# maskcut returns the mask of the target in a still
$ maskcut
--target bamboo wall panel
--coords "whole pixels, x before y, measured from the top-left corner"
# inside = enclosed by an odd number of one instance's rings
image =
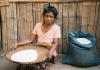
[[[81,28],[82,24],[82,17],[83,19],[82,13],[83,9],[82,11],[83,3],[77,3],[76,8],[76,14],[75,18],[76,22],[75,23],[75,31],[82,31],[82,26]]]
[[[7,22],[8,24],[7,19],[7,10],[6,12],[7,8],[5,7],[1,7],[1,12],[2,24],[2,30],[3,34],[2,32],[2,38],[3,50],[6,51],[7,51],[8,45],[8,35],[7,37],[8,31],[8,27]]]
[[[2,30],[1,32],[2,28],[1,25],[2,27],[1,20],[1,11],[0,13],[0,49],[2,46],[1,47],[2,41],[1,37],[2,39],[1,35],[2,37]]]
[[[8,6],[9,4],[9,0],[0,0],[0,6]]]
[[[97,48],[99,53],[98,53],[100,56],[100,4],[99,2],[97,8],[98,6],[98,12],[96,22],[97,20],[96,24],[97,22],[96,27],[96,32],[97,44]]]
[[[30,31],[28,31],[31,28],[29,27],[29,23],[27,23],[27,8],[26,8],[26,4],[23,3],[23,4],[19,4],[19,5],[17,5],[17,9],[18,9],[17,11],[18,11],[18,41],[23,41],[23,40],[27,39],[28,36],[30,33],[29,33]],[[28,32],[27,32],[28,31]],[[28,34],[28,35],[27,35]]]
[[[68,46],[68,36],[69,30],[68,32],[69,25],[69,21],[68,20],[69,16],[68,12],[69,14],[69,4],[64,3],[63,6],[64,7],[63,10],[63,15],[62,13],[63,18],[62,31],[62,43],[63,49],[65,52]],[[63,53],[64,53],[64,52],[63,51]]]
[[[0,29],[0,49],[1,47],[1,40],[2,42],[1,37],[1,26]]]
[[[95,24],[95,14],[96,16],[95,12],[96,10],[95,9],[96,3],[92,3],[94,4],[91,4],[88,6],[89,5],[85,5],[89,7],[86,8],[88,8],[87,12],[88,10],[88,21],[87,19],[88,23],[87,26],[88,24],[87,31],[93,34],[94,36],[95,34],[94,26]],[[91,13],[91,11],[92,11],[92,12]]]
[[[82,17],[83,15],[82,21],[82,25],[81,23],[82,29],[82,31],[86,31],[92,33],[94,36],[95,34],[95,30],[96,32],[95,28],[96,20],[95,22],[96,19],[95,18],[97,17],[96,12],[97,11],[96,6],[97,6],[96,3],[83,3],[82,12]]]
[[[1,47],[1,25],[0,27],[0,49]],[[0,22],[0,24],[1,24],[1,23]]]
[[[66,3],[75,2],[89,2],[90,1],[95,2],[100,0],[10,0],[10,2],[48,2],[57,3],[61,2],[59,3],[63,3],[68,2]]]
[[[8,24],[8,49],[7,50],[11,49],[13,46],[14,48],[14,46],[17,42],[17,24],[16,11],[16,5],[17,4],[13,3],[11,5],[10,3],[9,11],[7,11],[7,12],[10,17],[8,18],[9,20],[7,24]]]
[[[100,43],[99,45],[100,39],[100,24],[99,19],[100,17],[99,2],[69,2],[71,3],[65,2],[66,3],[62,2],[61,3],[56,2],[52,2],[51,5],[54,5],[57,9],[59,14],[57,19],[56,22],[60,27],[61,29],[62,37],[60,43],[59,48],[57,48],[58,53],[66,53],[66,52],[68,45],[68,34],[71,32],[76,31],[80,31],[78,30],[89,32],[95,36],[96,36],[97,40],[97,48],[100,49]],[[37,23],[42,21],[42,13],[44,5],[48,4],[45,2],[35,2],[37,3],[31,2],[10,2],[9,6],[7,7],[1,7],[2,11],[1,10],[3,24],[2,28],[3,34],[3,44],[4,50],[7,50],[13,47],[16,42],[24,41],[25,40],[29,38],[30,38],[31,35],[35,25]],[[100,53],[100,50],[99,51]]]
[[[100,17],[100,4],[99,2],[97,8],[98,6],[98,12],[96,22],[97,23],[96,26],[96,36],[99,41],[100,39],[100,19],[99,21]]]

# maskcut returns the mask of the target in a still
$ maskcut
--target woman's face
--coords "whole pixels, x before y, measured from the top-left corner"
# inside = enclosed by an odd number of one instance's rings
[[[43,19],[44,23],[49,24],[55,23],[54,22],[54,14],[51,12],[46,13],[43,17]]]

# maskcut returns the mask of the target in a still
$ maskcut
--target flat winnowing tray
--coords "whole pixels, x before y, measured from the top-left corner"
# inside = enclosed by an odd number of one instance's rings
[[[49,50],[46,48],[41,46],[37,46],[29,45],[31,46],[26,45],[28,46],[19,46],[13,50],[12,49],[5,54],[5,57],[9,60],[16,63],[25,64],[29,64],[38,63],[44,61],[48,58]],[[24,50],[33,50],[37,51],[37,53],[38,55],[36,60],[35,61],[23,62],[24,61],[20,62],[22,61],[18,62],[20,61],[15,61],[11,59],[12,55],[16,53],[17,52],[23,51]]]

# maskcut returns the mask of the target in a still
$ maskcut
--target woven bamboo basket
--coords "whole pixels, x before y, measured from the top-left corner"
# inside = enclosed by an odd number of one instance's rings
[[[24,64],[33,64],[38,63],[44,61],[48,58],[49,51],[50,50],[42,46],[39,46],[35,45],[37,46],[33,45],[25,45],[27,46],[23,45],[25,46],[19,46],[15,48],[13,48],[6,53],[5,56],[7,59],[15,63]],[[23,62],[13,61],[11,58],[11,56],[15,53],[19,51],[26,50],[32,50],[32,49],[37,51],[38,57],[35,61],[29,62]]]

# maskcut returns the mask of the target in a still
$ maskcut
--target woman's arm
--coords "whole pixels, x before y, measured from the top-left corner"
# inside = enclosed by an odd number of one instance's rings
[[[54,51],[55,51],[58,46],[59,40],[59,38],[54,38],[54,40],[51,50]]]
[[[55,53],[53,52],[55,52],[57,47],[58,47],[59,42],[59,38],[54,38],[54,40],[51,50],[50,49],[49,59],[53,56],[57,56],[53,54]]]
[[[39,42],[35,45],[38,45],[43,46],[49,49],[51,49],[51,47],[48,43],[44,42]]]
[[[16,44],[17,46],[22,45],[29,44],[33,42],[33,39],[34,41],[37,37],[37,35],[33,34],[32,34],[31,38],[22,42],[20,42]]]

